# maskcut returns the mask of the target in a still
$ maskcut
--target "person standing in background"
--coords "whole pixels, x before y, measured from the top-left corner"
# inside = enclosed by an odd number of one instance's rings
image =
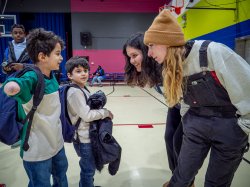
[[[25,65],[31,63],[31,62],[30,58],[26,49],[25,27],[23,25],[19,24],[13,24],[11,28],[11,33],[13,40],[8,43],[8,47],[5,50],[4,55],[4,59],[1,65],[3,74],[2,73],[2,78],[1,82],[3,82],[13,73],[24,68]],[[15,148],[19,146],[20,145],[20,141],[19,141],[12,145],[11,144],[11,148]]]
[[[18,24],[13,24],[11,28],[11,32],[13,39],[8,45],[4,53],[4,59],[1,65],[2,65],[2,70],[5,74],[9,75],[15,71],[23,69],[24,65],[28,63],[31,63],[30,58],[26,49],[26,40],[25,35],[26,37],[24,25]]]

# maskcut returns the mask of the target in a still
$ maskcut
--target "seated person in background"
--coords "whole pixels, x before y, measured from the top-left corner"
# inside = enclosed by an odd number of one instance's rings
[[[106,78],[105,73],[102,67],[99,65],[97,69],[93,74],[94,76],[90,85],[91,86],[96,82],[100,85],[98,86],[102,86],[102,85],[101,81],[105,79]]]
[[[10,42],[9,42],[8,46],[5,51],[4,55],[4,59],[2,63],[2,71],[7,74],[7,76],[18,70],[24,69],[23,68],[25,63],[30,63],[30,59],[27,52],[26,47],[25,29],[23,25],[19,24],[13,24],[11,28],[11,32],[13,40]]]

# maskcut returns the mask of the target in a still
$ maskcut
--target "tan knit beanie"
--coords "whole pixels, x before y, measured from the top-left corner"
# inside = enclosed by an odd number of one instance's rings
[[[185,44],[185,41],[183,32],[176,19],[171,13],[169,10],[163,9],[159,14],[154,20],[152,24],[149,28],[145,33],[144,38],[144,42],[147,46],[150,43],[154,44],[158,44],[172,46],[181,46]]]

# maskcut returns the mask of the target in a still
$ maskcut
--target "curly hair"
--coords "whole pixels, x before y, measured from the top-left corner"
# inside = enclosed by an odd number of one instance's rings
[[[162,83],[162,77],[161,73],[162,69],[160,65],[152,58],[147,56],[148,48],[143,42],[144,34],[142,33],[137,33],[133,35],[126,41],[126,42],[123,47],[123,54],[125,58],[125,65],[124,69],[125,73],[125,80],[128,85],[133,86],[137,86],[144,87],[148,84],[151,88],[152,87],[160,83]],[[130,62],[130,58],[127,53],[126,49],[127,47],[131,47],[137,49],[141,51],[143,56],[141,72],[137,72],[136,68]]]
[[[51,53],[54,49],[57,43],[59,43],[62,49],[64,49],[64,43],[62,39],[53,32],[51,31],[47,31],[42,28],[38,28],[31,31],[28,35],[26,40],[27,42],[27,50],[28,54],[33,62],[33,63],[37,63],[38,61],[38,54],[41,52],[48,56],[50,56]]]
[[[177,47],[168,47],[167,49],[167,53],[165,59],[163,63],[163,70],[162,72],[163,78],[164,94],[167,102],[170,107],[172,107],[177,104],[182,96],[183,80],[183,64],[185,61],[185,55],[186,51],[185,46],[179,46]]]
[[[24,34],[25,32],[25,27],[21,24],[13,24],[11,27],[11,34],[15,28],[19,28],[23,30]]]

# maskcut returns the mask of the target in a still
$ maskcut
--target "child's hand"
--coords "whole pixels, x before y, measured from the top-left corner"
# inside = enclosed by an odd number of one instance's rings
[[[10,66],[8,65],[7,65],[3,67],[3,70],[6,72],[10,72],[12,70]]]
[[[21,70],[25,67],[24,66],[22,63],[11,63],[10,65],[11,69],[16,71]]]
[[[20,92],[20,88],[18,84],[16,82],[12,81],[10,82],[8,82],[4,87],[4,91],[7,95],[11,96],[15,95]]]
[[[109,116],[108,117],[112,119],[113,119],[113,115],[111,111],[108,110],[109,114]]]

